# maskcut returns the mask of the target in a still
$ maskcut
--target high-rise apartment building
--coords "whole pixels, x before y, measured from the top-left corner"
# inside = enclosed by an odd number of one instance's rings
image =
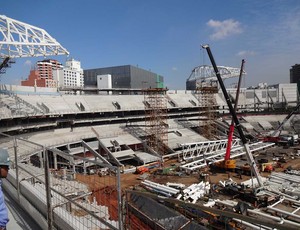
[[[21,82],[21,86],[27,86],[50,87],[84,87],[83,71],[80,61],[75,61],[77,60],[71,59],[67,60],[64,67],[60,62],[54,60],[47,59],[49,60],[38,61],[34,70],[31,71],[27,79]]]
[[[49,59],[45,59],[47,60],[38,61],[33,71],[32,69],[31,71],[27,79],[27,80],[22,81],[21,84],[23,86],[33,86],[44,87],[48,87],[52,88],[57,87],[57,83],[53,78],[53,72],[57,70],[58,69],[62,69],[63,67],[61,63],[55,60]]]
[[[40,78],[43,79],[53,79],[53,71],[57,70],[58,69],[62,69],[62,64],[56,60],[46,59],[48,60],[38,61],[36,65],[36,69],[38,70]]]
[[[77,61],[73,59],[69,59],[68,61],[67,59],[65,66],[61,69],[57,69],[57,70],[53,72],[53,78],[57,81],[58,87],[82,87],[84,86],[83,69],[82,70],[81,65],[80,61]]]
[[[300,64],[295,64],[295,66],[294,64],[290,70],[290,83],[299,83],[300,81]]]

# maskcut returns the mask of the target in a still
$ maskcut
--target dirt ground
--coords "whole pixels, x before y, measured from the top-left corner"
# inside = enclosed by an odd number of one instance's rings
[[[242,175],[242,179],[238,174],[234,172],[213,172],[207,169],[202,169],[190,175],[187,175],[183,173],[176,174],[170,171],[172,173],[158,174],[154,172],[158,169],[153,169],[146,173],[142,174],[121,174],[121,187],[123,191],[126,189],[130,189],[141,184],[142,179],[147,179],[157,183],[166,184],[167,182],[180,183],[184,184],[188,186],[194,183],[198,183],[205,178],[200,177],[200,173],[209,174],[205,179],[211,183],[217,184],[221,180],[223,181],[231,178],[238,182],[249,179],[250,177],[246,175]],[[283,156],[287,162],[283,163],[274,164],[274,171],[279,172],[284,171],[286,168],[291,167],[294,169],[300,169],[300,156],[296,157],[294,155],[300,147],[299,145],[295,147],[286,149],[282,147],[276,147],[269,149],[263,151],[259,156],[262,157],[267,158],[270,163],[275,156]],[[89,184],[91,189],[100,189],[109,186],[116,186],[116,178],[113,176],[104,176],[100,177],[97,175],[77,175],[76,178],[80,181]],[[165,162],[164,168],[168,168],[177,164],[176,160],[172,160]],[[261,175],[266,177],[270,174],[268,173],[261,172]]]
[[[181,173],[175,173],[171,170],[167,173],[155,173],[156,169],[143,174],[121,174],[121,187],[124,195],[126,189],[131,189],[140,185],[143,179],[147,179],[157,183],[164,184],[168,182],[179,183],[184,184],[188,186],[194,183],[198,183],[203,179],[210,182],[212,184],[217,184],[221,181],[231,178],[238,183],[250,179],[250,176],[237,174],[236,172],[213,172],[208,169],[202,169],[192,174],[188,175]],[[118,211],[117,192],[117,187],[116,178],[112,176],[84,175],[77,175],[76,178],[80,181],[89,185],[91,191],[93,192],[90,198],[91,202],[95,198],[99,204],[107,206],[109,210],[110,219],[118,220],[117,211]],[[274,171],[279,172],[283,171],[290,166],[294,169],[300,170],[300,156],[295,156],[300,146],[295,146],[297,147],[287,149],[282,147],[277,147],[262,151],[259,157],[267,158],[269,162],[273,161],[274,157],[284,157],[285,161],[279,164],[274,163]],[[137,218],[131,215],[129,219],[130,225],[130,229],[148,230],[149,228]],[[175,159],[164,164],[164,168],[169,168],[177,164]],[[268,177],[271,173],[261,172],[261,176]],[[203,175],[210,175],[204,177]],[[202,176],[200,176],[202,171]]]

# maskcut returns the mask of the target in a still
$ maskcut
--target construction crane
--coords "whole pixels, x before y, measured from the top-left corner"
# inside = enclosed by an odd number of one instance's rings
[[[266,142],[270,142],[277,143],[281,140],[280,136],[282,129],[284,125],[291,117],[299,108],[300,107],[300,103],[298,103],[296,107],[289,113],[279,125],[274,131],[274,132],[267,136],[263,138],[263,141]],[[294,141],[293,139],[292,141]]]
[[[259,171],[252,155],[246,138],[243,132],[242,128],[238,119],[235,111],[233,107],[226,89],[218,69],[213,56],[210,49],[209,45],[203,45],[202,48],[206,49],[207,52],[214,69],[216,75],[220,86],[222,90],[224,97],[226,100],[228,107],[240,136],[242,142],[245,150],[248,162],[255,177],[258,183],[259,187],[263,187],[263,183],[261,178],[259,174]]]
[[[236,168],[236,160],[232,159],[230,159],[230,155],[232,142],[235,125],[234,127],[234,121],[233,116],[229,128],[228,138],[226,152],[224,160],[216,163],[216,166],[220,168],[232,170]],[[236,96],[234,107],[234,112],[238,111],[237,110],[238,103],[240,91],[241,81],[243,73],[245,60],[243,58],[240,70],[239,78],[237,87]]]
[[[7,57],[3,59],[2,63],[0,63],[0,74],[1,74],[5,72],[5,68],[9,67],[10,58],[8,57]]]

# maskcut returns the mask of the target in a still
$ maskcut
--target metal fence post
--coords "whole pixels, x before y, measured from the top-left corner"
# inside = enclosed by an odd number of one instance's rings
[[[17,141],[15,137],[13,139],[14,157],[15,157],[14,161],[15,163],[16,177],[16,181],[17,189],[18,201],[20,201],[20,191],[19,176],[18,158],[17,155]]]
[[[46,198],[47,204],[47,216],[48,230],[52,230],[53,222],[52,204],[51,199],[51,194],[50,181],[49,166],[48,155],[48,151],[44,146],[43,148],[43,161],[44,165],[45,181]]]
[[[118,213],[119,229],[122,230],[123,230],[123,223],[122,206],[122,197],[121,193],[122,193],[121,187],[120,176],[120,169],[121,168],[117,167],[117,176],[116,174],[117,179],[117,183],[118,199],[117,197],[118,201]]]

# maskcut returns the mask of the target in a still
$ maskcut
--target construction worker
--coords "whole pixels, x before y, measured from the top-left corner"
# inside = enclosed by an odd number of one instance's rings
[[[9,155],[7,150],[2,148],[0,150],[0,192],[0,230],[5,230],[6,228],[6,226],[9,220],[8,216],[8,212],[4,199],[4,195],[2,189],[2,178],[6,178],[7,177],[10,164]]]

